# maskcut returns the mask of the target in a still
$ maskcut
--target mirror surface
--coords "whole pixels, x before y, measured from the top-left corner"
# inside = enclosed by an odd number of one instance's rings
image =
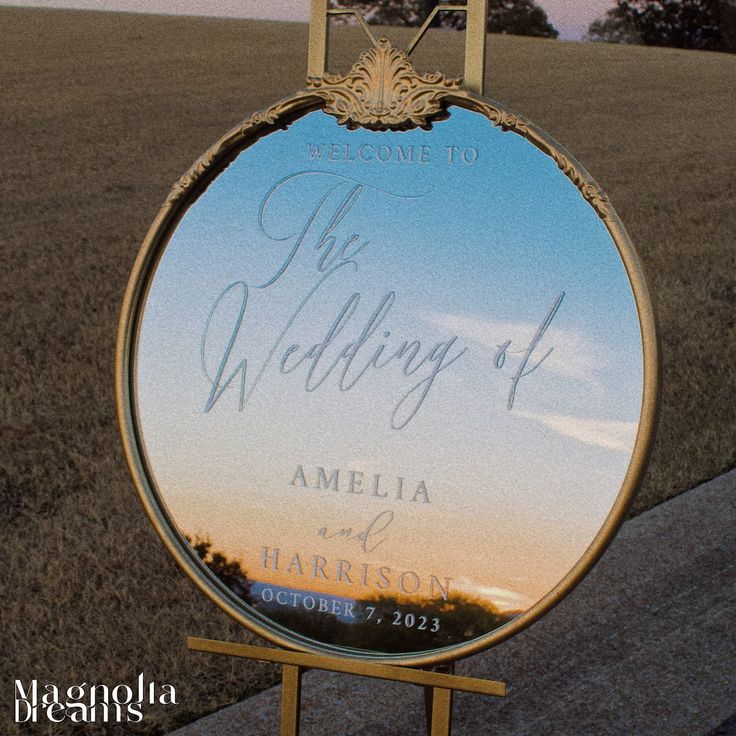
[[[245,148],[186,212],[165,248],[150,278],[135,342],[133,391],[138,434],[150,477],[173,525],[190,540],[194,554],[255,615],[317,642],[375,653],[410,653],[457,645],[498,629],[529,609],[563,580],[586,552],[612,510],[632,458],[642,408],[643,360],[640,326],[632,289],[616,245],[603,222],[553,160],[515,133],[503,132],[478,113],[452,106],[449,117],[428,131],[392,132],[349,131],[323,112],[313,112]]]

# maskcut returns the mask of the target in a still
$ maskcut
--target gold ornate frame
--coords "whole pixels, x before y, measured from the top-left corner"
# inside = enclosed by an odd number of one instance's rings
[[[439,74],[419,75],[414,69],[406,53],[393,48],[386,39],[376,39],[373,48],[363,54],[348,75],[322,75],[308,78],[307,89],[247,118],[210,148],[174,186],[149,231],[135,263],[124,300],[117,339],[116,366],[116,393],[118,417],[127,461],[144,508],[161,539],[182,568],[204,593],[236,620],[265,639],[288,649],[387,664],[421,667],[455,661],[492,646],[515,635],[541,617],[575,587],[600,557],[624,519],[635,490],[642,478],[652,446],[659,399],[659,350],[654,314],[641,265],[625,229],[605,194],[580,164],[544,132],[502,106],[461,87],[460,80],[446,78]],[[640,423],[632,457],[620,491],[609,516],[582,558],[555,588],[519,617],[483,637],[455,646],[411,654],[370,653],[315,642],[277,625],[238,599],[208,572],[178,531],[149,472],[143,439],[139,433],[135,398],[137,334],[152,275],[173,231],[191,204],[238,154],[271,132],[288,127],[291,122],[317,109],[336,117],[341,124],[375,130],[401,130],[429,126],[446,115],[449,106],[459,106],[485,116],[493,125],[524,138],[553,159],[603,221],[619,251],[633,291],[641,328],[644,382]]]

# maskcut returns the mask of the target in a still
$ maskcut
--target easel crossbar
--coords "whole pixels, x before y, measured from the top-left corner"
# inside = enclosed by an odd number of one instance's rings
[[[406,49],[407,55],[411,54],[438,14],[442,12],[453,11],[466,13],[466,42],[464,84],[467,89],[478,94],[483,95],[485,79],[488,7],[489,0],[467,0],[467,5],[441,4],[433,9]],[[331,8],[328,0],[311,0],[311,12],[309,29],[308,78],[321,78],[325,76],[327,65],[329,28],[328,17],[338,15],[353,15],[375,46],[377,42],[375,35],[359,9],[352,7]]]
[[[352,660],[335,657],[259,647],[244,644],[225,642],[194,637],[187,637],[187,645],[190,650],[226,655],[305,668],[316,669],[425,686],[505,698],[506,690],[506,683],[389,665],[372,663],[364,660]]]

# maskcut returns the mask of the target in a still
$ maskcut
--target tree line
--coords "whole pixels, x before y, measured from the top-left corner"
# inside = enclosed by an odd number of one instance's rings
[[[559,37],[559,31],[550,23],[546,13],[535,0],[489,0],[488,32],[555,38]],[[443,4],[440,0],[333,0],[333,5],[355,8],[361,12],[369,23],[379,25],[399,25],[416,27],[421,25],[434,9]],[[461,30],[465,28],[465,12],[442,12],[436,18],[432,26]]]
[[[612,7],[603,18],[595,20],[590,26],[586,38],[593,41],[664,46],[711,51],[736,52],[736,0],[612,0]],[[536,0],[489,0],[488,32],[551,38],[557,38],[560,34]],[[419,26],[441,2],[437,0],[333,0],[333,5],[354,7],[361,11],[369,23],[380,25]],[[438,14],[433,26],[460,29],[465,28],[465,13],[445,12]]]
[[[200,561],[228,588],[238,597],[284,627],[315,640],[342,646],[389,653],[427,650],[461,643],[487,634],[514,619],[520,612],[502,612],[489,601],[471,597],[461,593],[451,594],[447,600],[406,600],[387,595],[379,595],[354,601],[353,621],[341,620],[336,616],[289,605],[269,604],[253,595],[253,582],[240,561],[215,548],[208,537],[188,535],[184,537]],[[316,592],[312,597],[320,597]]]
[[[713,51],[736,52],[736,0],[625,0],[617,0],[604,18],[592,22],[588,32],[588,40],[650,45]]]

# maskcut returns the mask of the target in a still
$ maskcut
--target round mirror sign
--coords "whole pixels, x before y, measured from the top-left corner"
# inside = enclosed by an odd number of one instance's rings
[[[488,101],[457,89],[435,94],[436,114],[391,126],[378,123],[364,110],[347,114],[325,90],[315,88],[250,119],[219,142],[174,189],[140,253],[124,307],[118,355],[119,405],[129,463],[148,513],[178,562],[219,605],[257,633],[283,646],[412,664],[453,660],[513,635],[557,602],[593,564],[621,521],[648,454],[656,401],[656,349],[651,309],[636,256],[609,202],[580,166],[543,133]]]

